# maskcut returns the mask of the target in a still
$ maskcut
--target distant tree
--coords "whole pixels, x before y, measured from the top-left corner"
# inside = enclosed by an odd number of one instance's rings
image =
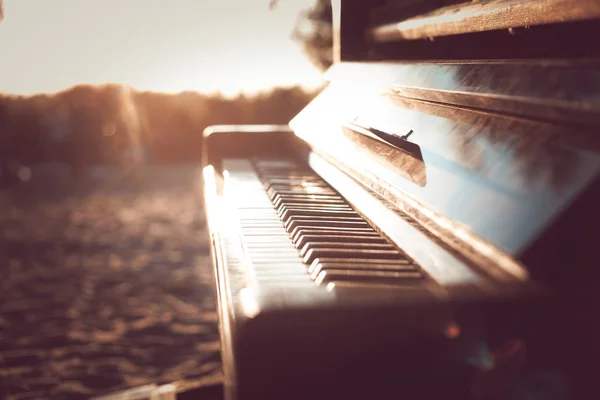
[[[301,87],[279,88],[252,95],[240,95],[234,98],[190,92],[171,95],[163,93],[141,92],[118,85],[78,85],[53,95],[40,95],[24,97],[0,95],[0,167],[4,169],[6,164],[11,160],[24,164],[52,161],[68,163],[76,175],[85,176],[90,167],[96,164],[128,164],[128,149],[143,146],[145,151],[150,152],[152,162],[161,163],[198,162],[201,154],[202,132],[208,125],[221,124],[286,123],[304,107],[316,93],[304,91]],[[135,119],[134,123],[128,121],[129,117]]]
[[[332,48],[333,42],[332,13],[331,0],[317,0],[313,7],[301,13],[292,34],[292,38],[300,43],[305,53],[316,67],[322,70],[326,70],[333,62],[333,52]]]

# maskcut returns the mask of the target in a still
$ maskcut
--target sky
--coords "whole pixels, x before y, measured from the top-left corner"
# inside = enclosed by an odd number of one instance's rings
[[[251,93],[277,86],[301,85],[309,88],[318,86],[321,81],[320,74],[307,59],[298,45],[290,38],[298,13],[312,4],[314,0],[281,0],[273,11],[269,9],[270,0],[4,0],[4,19],[0,25],[0,92],[16,94],[52,93],[80,83],[102,84],[110,82],[128,84],[138,89],[173,93],[186,90],[195,90],[210,93],[218,91],[226,95],[233,95],[240,92]]]

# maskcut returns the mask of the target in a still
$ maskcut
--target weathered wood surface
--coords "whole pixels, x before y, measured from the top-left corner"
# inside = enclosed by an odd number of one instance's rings
[[[544,24],[593,19],[600,18],[600,0],[481,0],[442,8],[426,14],[404,20],[375,27],[370,30],[370,36],[377,41],[410,40],[502,29],[506,29]]]

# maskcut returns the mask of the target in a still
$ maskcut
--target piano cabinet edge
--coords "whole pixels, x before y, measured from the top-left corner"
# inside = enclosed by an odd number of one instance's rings
[[[226,399],[235,399],[235,364],[234,351],[232,346],[234,329],[234,316],[232,299],[230,291],[230,283],[225,268],[225,257],[219,227],[213,216],[214,212],[212,208],[217,195],[217,173],[212,166],[204,166],[203,171],[203,197],[209,236],[213,280],[215,284],[216,308],[218,319],[218,325],[223,375],[224,394]]]
[[[202,152],[202,166],[213,165],[219,172],[220,168],[220,161],[224,158],[248,158],[258,155],[273,156],[277,157],[283,154],[292,154],[297,151],[296,147],[301,146],[300,141],[287,125],[214,125],[206,128],[203,134],[204,140]]]
[[[385,326],[381,322],[391,322],[388,310],[381,309],[376,312],[363,313],[350,310],[328,309],[292,310],[266,312],[248,320],[239,328],[235,345],[237,364],[237,385],[240,399],[260,398],[265,399],[303,399],[313,397],[321,398],[344,395],[344,398],[365,398],[360,388],[350,382],[359,382],[361,387],[367,385],[382,388],[386,386],[386,380],[393,383],[393,370],[401,370],[397,358],[404,349],[410,348],[414,349],[434,346],[424,335],[408,334],[403,346],[394,346],[399,342],[397,334],[403,331],[398,323]],[[414,357],[429,366],[424,353]],[[439,357],[440,351],[447,351],[444,346],[438,344],[435,358]],[[381,379],[386,370],[388,375],[385,381]],[[413,338],[424,342],[420,347]],[[407,364],[409,358],[404,354]],[[410,367],[417,368],[413,362]],[[391,367],[395,359],[395,368]],[[444,359],[452,358],[449,354]],[[385,331],[389,335],[382,336]]]
[[[223,255],[217,256],[216,254],[212,257],[213,269],[213,277],[216,287],[218,326],[220,342],[220,351],[222,363],[223,379],[224,390],[226,399],[235,399],[235,357],[232,345],[233,337],[234,316],[231,309],[232,302],[229,295],[228,285],[226,277],[224,273],[223,264],[219,259]],[[214,249],[210,253],[217,253]],[[213,247],[218,247],[213,243]]]
[[[452,308],[424,305],[402,309],[392,306],[360,310],[354,309],[302,309],[266,312],[246,321],[237,329],[235,344],[237,387],[240,399],[296,399],[333,397],[346,399],[387,398],[393,393],[418,396],[410,398],[436,398],[431,396],[443,395],[447,398],[467,398],[476,368],[467,362],[468,350],[482,341],[493,348],[515,337],[508,327],[525,317],[517,311],[523,306],[522,299],[507,302],[491,301],[456,305]],[[438,384],[428,388],[427,382],[434,377]]]
[[[552,221],[538,240],[530,245],[520,256],[525,265],[530,266],[532,278],[550,286],[555,290],[577,296],[588,296],[595,293],[596,300],[600,300],[597,284],[600,280],[600,263],[597,252],[597,245],[600,238],[600,177],[596,177],[589,187],[562,212],[558,212],[556,218]],[[571,269],[574,265],[577,269],[576,273]]]
[[[460,322],[449,329],[442,329],[448,320],[446,312],[425,307],[399,310],[390,306],[363,312],[351,309],[291,310],[266,312],[246,321],[236,329],[235,352],[236,389],[240,399],[296,399],[333,397],[346,399],[389,398],[391,393],[417,395],[410,398],[430,398],[443,394],[445,398],[469,398],[468,393],[480,368],[468,362],[471,349],[484,347],[490,351],[501,349],[511,343],[519,342],[527,352],[524,375],[548,372],[554,373],[570,385],[591,389],[595,380],[593,364],[599,348],[584,350],[598,329],[580,333],[587,340],[574,343],[569,324],[555,325],[562,321],[552,310],[560,310],[560,315],[572,313],[571,319],[592,318],[591,313],[584,317],[582,310],[569,310],[569,302],[555,296],[551,299],[535,297],[465,303],[453,306],[452,317]],[[434,376],[437,387],[426,386]],[[417,326],[429,318],[428,327]]]

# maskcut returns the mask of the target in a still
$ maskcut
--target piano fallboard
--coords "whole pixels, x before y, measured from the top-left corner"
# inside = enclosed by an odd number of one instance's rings
[[[576,109],[597,123],[597,103],[571,85],[577,76],[582,82],[596,82],[597,69],[568,68],[564,65],[544,69],[544,63],[517,64],[481,63],[441,63],[423,64],[383,63],[339,64],[329,72],[330,84],[290,124],[296,134],[310,145],[312,150],[425,226],[457,251],[473,258],[474,263],[491,271],[503,270],[518,277],[524,274],[551,275],[549,265],[574,261],[588,264],[594,259],[580,250],[566,256],[540,249],[545,233],[554,230],[558,249],[569,237],[580,236],[581,230],[595,230],[586,215],[594,214],[593,199],[597,199],[600,173],[600,151],[596,127],[539,119],[527,112],[544,102],[566,110]],[[541,89],[518,75],[513,79],[527,83],[532,87],[511,86],[499,89],[502,78],[508,82],[508,72],[535,71],[534,65],[556,84],[554,95],[541,98]],[[507,101],[522,110],[521,115],[508,114],[498,101]],[[563,115],[545,106],[544,111],[551,117]],[[580,227],[571,226],[566,220],[580,221]],[[557,272],[553,280],[570,279]],[[579,94],[561,89],[560,83]],[[568,211],[578,209],[578,216],[570,215]],[[358,83],[349,84],[350,76],[354,76]],[[411,82],[410,93],[404,90]]]

